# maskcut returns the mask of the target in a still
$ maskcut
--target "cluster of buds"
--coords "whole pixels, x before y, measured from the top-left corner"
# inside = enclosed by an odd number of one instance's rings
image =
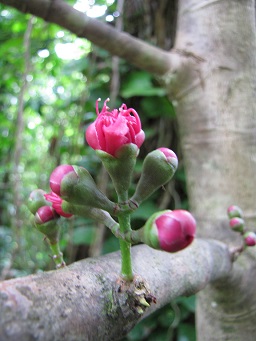
[[[60,226],[58,222],[60,216],[54,208],[50,206],[49,202],[45,198],[46,193],[41,189],[37,189],[32,191],[29,197],[28,203],[28,207],[32,214],[32,222],[36,229],[45,235],[45,237],[52,251],[53,255],[52,257],[56,265],[56,268],[60,268],[65,266],[65,263],[63,259],[63,255],[59,247],[59,242]]]
[[[256,244],[256,236],[255,232],[249,231],[245,228],[245,222],[243,217],[243,213],[240,207],[233,205],[229,207],[227,211],[229,219],[229,225],[232,230],[236,232],[240,233],[243,238],[244,243],[244,247],[248,247],[255,246]]]
[[[196,224],[194,219],[189,212],[182,210],[170,211],[170,210],[159,212],[150,217],[144,226],[138,230],[134,230],[129,226],[121,226],[124,221],[129,221],[125,217],[130,216],[132,212],[138,208],[140,204],[159,188],[171,180],[178,166],[178,158],[173,151],[165,147],[158,148],[147,155],[144,160],[141,175],[133,195],[129,199],[128,194],[137,157],[139,153],[139,149],[144,141],[145,135],[141,127],[141,122],[139,116],[135,110],[123,104],[120,108],[110,111],[107,105],[108,99],[104,102],[103,109],[99,112],[97,100],[96,105],[97,118],[88,128],[85,135],[87,142],[96,152],[110,176],[118,197],[118,202],[111,201],[98,188],[91,175],[85,168],[74,165],[61,165],[54,169],[49,178],[50,194],[39,189],[32,192],[29,199],[29,207],[34,216],[34,222],[36,227],[47,236],[51,243],[56,242],[60,230],[56,228],[55,237],[52,236],[53,225],[60,226],[56,223],[60,217],[69,218],[74,215],[91,218],[106,225],[121,240],[128,243],[137,243],[142,242],[154,248],[169,252],[177,252],[191,244],[195,236]]]

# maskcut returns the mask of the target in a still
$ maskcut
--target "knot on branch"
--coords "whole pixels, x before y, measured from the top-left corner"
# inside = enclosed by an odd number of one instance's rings
[[[121,278],[118,279],[117,283],[116,298],[122,308],[122,312],[124,317],[125,317],[132,312],[137,316],[142,315],[145,311],[152,303],[156,303],[156,298],[151,292],[148,284],[141,276],[135,275],[132,281],[127,281]]]

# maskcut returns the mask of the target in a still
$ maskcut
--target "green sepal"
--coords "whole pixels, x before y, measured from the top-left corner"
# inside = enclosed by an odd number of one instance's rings
[[[127,192],[130,186],[131,181],[133,172],[136,162],[137,157],[139,152],[137,145],[131,143],[122,146],[116,153],[116,157],[113,156],[101,150],[96,150],[96,153],[101,160],[105,168],[109,174],[112,180],[115,189],[119,197],[122,197],[123,193]]]
[[[108,199],[98,188],[95,182],[89,172],[85,168],[77,166],[71,166],[74,168],[74,172],[71,172],[64,176],[61,183],[61,198],[70,203],[78,205],[94,207],[102,209],[107,211],[112,214],[115,214],[117,209],[117,205],[113,202]]]
[[[161,249],[160,247],[158,233],[157,227],[155,223],[155,221],[158,217],[166,212],[170,212],[170,210],[162,210],[164,211],[157,212],[150,216],[143,227],[139,228],[141,229],[131,231],[131,233],[127,235],[127,239],[131,241],[134,245],[141,242],[155,249],[159,250]]]
[[[37,224],[34,219],[34,227],[40,232],[45,235],[51,244],[56,244],[59,240],[60,229],[61,229],[60,225],[58,223],[58,219],[54,219],[52,220],[47,222],[43,224]]]
[[[170,181],[174,174],[177,168],[177,164],[175,165],[167,161],[162,152],[158,150],[154,150],[148,154],[144,160],[143,165],[142,173],[139,181],[137,185],[136,190],[131,200],[138,205],[147,198],[158,189],[169,181]]]
[[[32,214],[35,214],[40,207],[45,206],[50,206],[51,204],[45,199],[44,194],[46,194],[46,192],[44,190],[40,189],[36,189],[32,191],[29,197],[27,205],[28,208]]]
[[[59,219],[57,218],[47,222],[43,224],[38,224],[35,222],[36,218],[35,216],[31,216],[30,220],[31,220],[32,225],[41,233],[46,237],[46,240],[52,252],[52,257],[57,269],[65,266],[66,265],[64,260],[63,259],[63,255],[60,250],[59,243],[59,238],[61,227],[59,224]]]

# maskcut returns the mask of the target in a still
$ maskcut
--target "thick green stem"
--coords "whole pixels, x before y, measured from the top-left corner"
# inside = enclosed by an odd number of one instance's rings
[[[133,275],[131,257],[131,243],[125,241],[121,239],[120,240],[121,260],[121,274],[123,278],[127,280],[131,280],[133,279]],[[129,231],[131,229],[130,226],[130,214],[124,214],[118,218],[119,222],[120,228],[121,233],[125,233]]]
[[[131,257],[131,243],[128,242],[121,239],[118,240],[120,240],[121,260],[121,275],[125,280],[130,281],[133,279],[133,275]],[[130,213],[122,213],[118,218],[119,223],[120,227],[120,232],[124,234],[130,231],[131,231],[130,220]],[[126,201],[128,196],[126,191],[121,196],[119,193],[119,202],[124,202]]]
[[[53,255],[52,257],[56,265],[56,267],[57,269],[65,266],[66,265],[64,260],[63,259],[63,255],[61,251],[60,252],[59,244],[58,242],[54,243],[51,243],[49,240],[49,244]]]

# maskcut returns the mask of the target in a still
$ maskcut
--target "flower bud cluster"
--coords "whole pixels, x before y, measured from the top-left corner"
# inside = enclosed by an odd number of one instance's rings
[[[104,224],[110,228],[114,234],[125,241],[143,242],[154,248],[170,252],[176,252],[188,246],[194,240],[196,224],[191,214],[184,210],[166,211],[155,214],[148,221],[145,226],[137,231],[132,230],[129,226],[126,230],[119,228],[119,224],[111,216],[115,216],[119,219],[132,213],[145,200],[158,189],[170,181],[178,167],[178,158],[173,151],[165,147],[159,148],[151,152],[145,157],[142,168],[142,172],[133,195],[129,199],[128,194],[137,157],[139,153],[139,149],[144,141],[145,135],[141,127],[140,117],[134,109],[128,107],[124,104],[118,109],[110,111],[107,105],[108,99],[104,102],[103,109],[99,112],[97,100],[96,105],[97,118],[88,128],[85,135],[87,142],[96,152],[110,176],[118,197],[117,203],[110,200],[98,188],[89,171],[80,166],[65,164],[56,167],[49,177],[50,193],[46,193],[40,189],[34,191],[30,194],[28,207],[34,216],[34,222],[37,228],[51,240],[57,240],[59,230],[53,227],[60,217],[69,218],[75,215],[91,218]]]
[[[243,212],[240,207],[233,205],[228,208],[227,212],[229,219],[229,225],[232,230],[236,232],[239,232],[243,238],[244,244],[245,247],[250,246],[248,247],[255,246],[256,244],[256,233],[251,231],[247,231],[245,227],[245,222],[243,218]]]

